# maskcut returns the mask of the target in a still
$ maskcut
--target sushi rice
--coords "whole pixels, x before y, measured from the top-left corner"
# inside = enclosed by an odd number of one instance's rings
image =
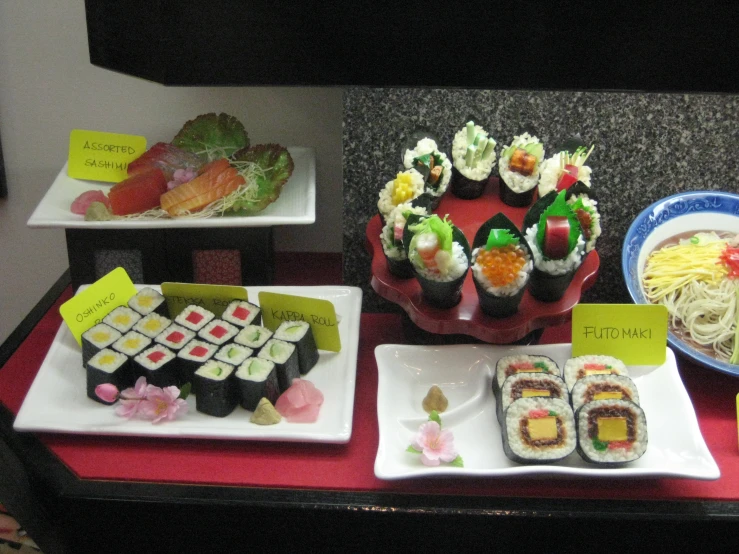
[[[539,249],[537,239],[538,223],[526,230],[525,236],[534,257],[534,266],[541,271],[550,275],[563,275],[572,271],[579,267],[582,261],[585,250],[585,242],[581,233],[578,239],[576,245],[566,258],[558,260],[552,260],[545,258]]]
[[[478,181],[488,178],[496,161],[497,157],[494,148],[490,156],[484,159],[480,159],[474,167],[467,166],[466,161],[466,156],[468,144],[467,133],[468,133],[466,125],[454,135],[452,147],[452,157],[454,167],[465,177],[471,180]],[[474,125],[474,131],[475,135],[481,134],[495,145],[495,142],[482,127],[478,125]]]
[[[432,139],[427,137],[420,140],[413,149],[407,149],[404,154],[403,163],[406,169],[412,168],[414,159],[427,154],[432,154],[440,157],[443,170],[440,183],[436,189],[428,189],[433,196],[439,197],[443,195],[447,188],[451,179],[452,171],[452,165],[447,156],[437,148],[437,143]]]

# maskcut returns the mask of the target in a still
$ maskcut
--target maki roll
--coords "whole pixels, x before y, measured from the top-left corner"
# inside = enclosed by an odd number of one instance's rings
[[[154,339],[156,343],[161,344],[176,352],[182,348],[191,340],[195,337],[195,332],[180,326],[173,322]]]
[[[592,401],[581,406],[576,413],[578,439],[577,444],[578,452],[586,462],[601,464],[616,464],[630,462],[640,458],[647,449],[648,437],[646,417],[642,409],[636,404],[627,400],[605,399]]]
[[[258,357],[274,363],[279,385],[280,391],[283,392],[291,386],[293,379],[300,378],[298,355],[294,344],[272,338],[268,340],[258,353]]]
[[[421,287],[424,299],[432,306],[443,309],[454,307],[461,301],[463,283],[469,266],[470,249],[464,234],[446,216],[443,221],[438,215],[424,216],[410,215],[404,233],[403,243],[407,254]]]
[[[622,361],[612,356],[598,355],[585,355],[566,360],[564,368],[564,378],[568,386],[571,391],[578,380],[591,375],[621,375],[628,376],[628,370]]]
[[[226,417],[232,412],[238,404],[238,394],[233,379],[234,367],[229,364],[215,360],[209,360],[195,371],[193,378],[193,388],[196,399],[196,411],[217,417]]]
[[[218,347],[214,345],[197,339],[193,339],[184,347],[177,352],[178,370],[179,378],[178,387],[192,381],[194,372],[202,365],[213,357],[218,349]]]
[[[257,325],[249,325],[240,331],[234,338],[234,343],[256,350],[260,348],[271,338],[273,333],[265,327]]]
[[[452,146],[452,154],[453,164],[452,171],[451,190],[454,195],[463,199],[474,199],[482,195],[491,173],[496,160],[495,148],[496,142],[481,126],[475,125],[473,121],[469,121],[465,126],[455,134]]]
[[[536,223],[526,229],[525,235],[534,259],[534,267],[529,286],[530,293],[538,300],[548,302],[560,300],[564,295],[583,259],[585,251],[585,244],[579,221],[565,199],[566,191],[560,191],[550,205],[544,209]]]
[[[473,279],[478,295],[481,309],[484,313],[493,317],[507,317],[515,314],[522,299],[533,267],[532,257],[527,243],[513,223],[504,214],[497,214],[480,228],[473,241],[472,264]]]
[[[235,326],[242,328],[252,324],[258,325],[261,324],[261,311],[260,307],[243,300],[233,300],[226,308],[221,316],[222,319]]]
[[[281,394],[274,362],[261,358],[252,357],[244,361],[239,367],[235,374],[236,383],[240,394],[240,405],[248,411],[255,411],[261,399],[266,397],[273,405]]]
[[[412,214],[421,215],[427,215],[428,213],[426,208],[422,206],[413,207],[410,203],[403,203],[392,210],[383,227],[380,235],[380,239],[386,259],[388,269],[392,275],[401,278],[410,278],[414,275],[412,266],[409,261],[402,242],[403,234],[408,216]]]
[[[594,400],[614,399],[621,400],[627,400],[639,404],[639,395],[636,386],[631,378],[625,375],[607,374],[592,374],[583,377],[577,380],[572,388],[571,395],[571,402],[574,410],[577,411],[580,406]]]
[[[214,318],[215,314],[204,308],[194,305],[188,305],[181,313],[176,316],[175,321],[178,324],[192,331],[198,332]]]
[[[290,343],[295,345],[298,357],[299,370],[301,375],[307,374],[316,364],[319,358],[319,354],[311,327],[309,323],[302,321],[283,321],[275,331],[274,338]]]
[[[105,384],[111,384],[121,390],[128,386],[132,383],[129,366],[129,359],[126,355],[108,348],[103,348],[94,355],[90,359],[85,365],[86,371],[86,384],[87,396],[91,399],[104,404],[113,404],[104,401],[97,396],[95,389],[98,385]]]
[[[499,401],[499,395],[504,383],[509,376],[521,373],[540,373],[554,375],[561,378],[562,374],[558,366],[554,360],[546,356],[534,355],[511,355],[500,358],[497,363],[492,385],[493,391]]]
[[[131,331],[121,336],[117,341],[112,344],[112,349],[122,353],[132,358],[151,345],[152,339],[135,331]]]
[[[109,347],[122,336],[120,332],[113,328],[103,323],[99,323],[86,331],[81,335],[82,355],[82,359],[83,367],[96,354],[103,349]]]
[[[104,323],[114,328],[122,334],[126,333],[131,330],[141,317],[142,316],[127,306],[118,306],[103,318],[103,323]]]
[[[577,438],[574,414],[569,404],[564,400],[555,398],[533,397],[531,398],[521,398],[511,403],[506,410],[502,430],[503,448],[507,457],[518,463],[548,463],[558,461],[572,453],[577,445]]]
[[[505,204],[516,207],[521,207],[530,205],[533,199],[540,173],[540,164],[544,156],[544,148],[538,138],[527,133],[515,137],[510,146],[504,146],[499,162],[500,185],[499,190],[500,198]]]
[[[149,384],[162,388],[178,384],[179,378],[177,367],[176,354],[164,346],[156,344],[145,350],[133,358],[132,365],[134,380],[141,376],[145,377]]]
[[[387,222],[390,214],[397,206],[416,200],[424,193],[424,179],[422,175],[414,169],[410,169],[398,173],[394,179],[386,183],[385,187],[379,192],[378,210],[382,218],[383,222]]]
[[[566,384],[561,377],[551,374],[530,372],[512,374],[504,381],[502,389],[496,401],[496,411],[499,423],[503,426],[505,411],[511,404],[520,398],[530,398],[535,397],[556,398],[569,401],[569,394]]]
[[[577,147],[572,154],[565,150],[555,154],[541,163],[538,188],[540,198],[552,191],[558,192],[569,188],[579,181],[587,187],[591,187],[591,167],[584,165],[594,148],[593,144],[589,150],[584,146]]]
[[[168,310],[166,300],[162,294],[150,287],[145,287],[128,300],[128,306],[142,316],[148,315],[152,313],[156,313],[162,316],[168,316]]]
[[[141,318],[134,326],[132,329],[152,339],[156,337],[171,324],[171,320],[157,313],[153,312]]]
[[[422,175],[424,182],[424,194],[429,200],[428,208],[431,212],[437,207],[451,180],[452,174],[452,165],[447,156],[438,149],[436,141],[428,137],[423,137],[412,148],[406,149],[403,158],[403,164],[406,169],[415,169]]]
[[[199,338],[217,346],[221,346],[227,343],[237,335],[239,331],[237,327],[227,322],[220,319],[213,319],[210,323],[206,324],[197,334]]]
[[[234,343],[230,343],[225,345],[218,350],[214,356],[214,359],[228,363],[235,366],[238,366],[253,354],[253,349]]]

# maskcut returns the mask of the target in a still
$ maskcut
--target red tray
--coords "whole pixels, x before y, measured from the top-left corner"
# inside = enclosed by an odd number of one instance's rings
[[[420,286],[415,278],[400,279],[390,274],[379,237],[383,226],[380,216],[376,215],[369,221],[366,231],[367,248],[372,258],[372,274],[371,285],[374,291],[382,297],[402,307],[414,323],[423,330],[438,334],[462,334],[471,336],[488,343],[505,344],[520,340],[535,330],[564,323],[570,320],[572,308],[579,302],[581,293],[595,283],[599,267],[599,257],[596,251],[591,252],[577,271],[570,286],[561,300],[549,303],[536,300],[526,291],[516,315],[500,319],[488,316],[479,309],[478,298],[470,270],[465,278],[461,303],[450,309],[437,309],[427,304],[423,299]],[[462,230],[470,243],[481,224],[497,213],[503,212],[520,228],[528,207],[516,208],[503,204],[498,195],[498,178],[491,177],[482,196],[474,200],[462,200],[448,192],[441,201],[436,213],[443,216],[448,213],[454,224]]]

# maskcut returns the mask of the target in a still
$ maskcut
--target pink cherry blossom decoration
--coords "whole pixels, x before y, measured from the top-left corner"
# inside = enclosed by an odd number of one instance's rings
[[[111,404],[117,400],[119,396],[119,392],[118,388],[114,385],[109,383],[103,383],[95,387],[95,395],[99,398],[104,402]]]
[[[139,409],[140,414],[147,419],[151,419],[153,423],[157,423],[163,420],[173,420],[179,412],[186,413],[188,409],[188,403],[183,399],[179,398],[180,390],[175,386],[166,387],[162,389],[150,386],[146,399],[141,402]]]
[[[430,421],[421,425],[418,433],[412,442],[412,447],[422,453],[421,460],[424,465],[431,466],[435,466],[439,465],[441,461],[446,462],[453,462],[458,455],[456,448],[454,446],[454,440],[453,433],[449,430],[442,430],[439,424],[435,421]]]

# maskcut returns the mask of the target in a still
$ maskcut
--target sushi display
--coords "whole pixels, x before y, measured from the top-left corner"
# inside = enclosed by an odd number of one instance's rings
[[[455,196],[465,199],[472,199],[480,197],[488,181],[496,161],[495,147],[496,141],[480,125],[476,125],[473,121],[468,121],[465,126],[455,134],[452,146],[452,172],[451,191]]]
[[[500,177],[499,192],[501,200],[507,205],[517,207],[527,206],[531,204],[539,181],[540,165],[544,157],[545,150],[543,145],[536,136],[532,136],[526,132],[514,137],[510,145],[503,148],[499,162],[499,171]]]

